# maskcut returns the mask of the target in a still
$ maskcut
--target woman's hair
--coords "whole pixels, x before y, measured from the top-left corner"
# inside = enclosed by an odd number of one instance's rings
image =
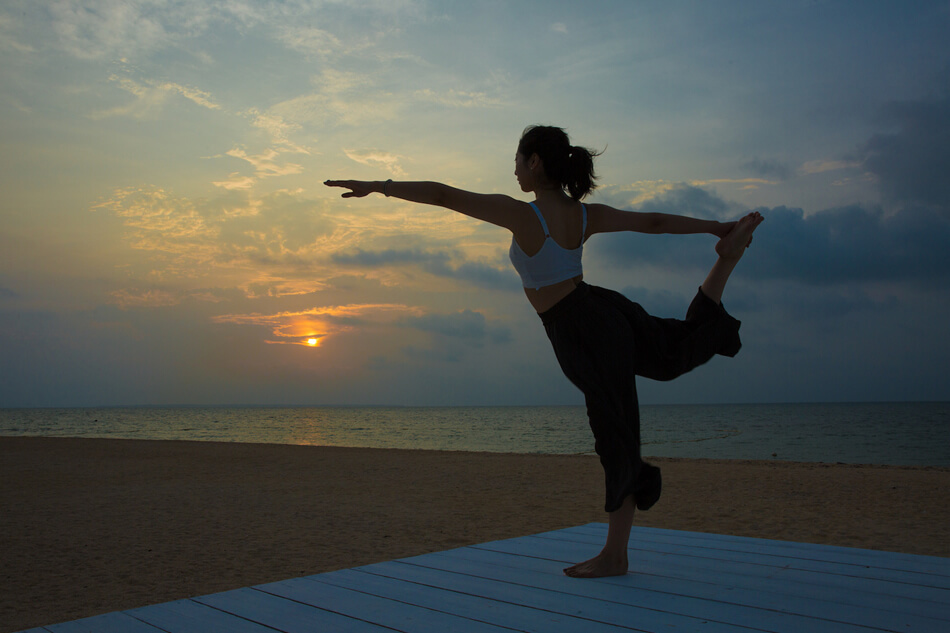
[[[567,190],[572,199],[579,200],[591,193],[596,188],[593,159],[601,153],[581,147],[572,146],[566,133],[562,128],[547,126],[529,126],[524,131],[518,146],[518,152],[527,159],[536,153],[541,159],[546,175]]]

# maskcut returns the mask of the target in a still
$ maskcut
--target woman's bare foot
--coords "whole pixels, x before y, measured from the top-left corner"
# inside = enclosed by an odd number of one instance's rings
[[[587,561],[576,564],[563,570],[566,575],[577,578],[591,578],[623,575],[627,573],[628,567],[628,562],[625,550],[621,558],[603,553]]]
[[[758,212],[752,212],[738,221],[732,231],[720,240],[717,244],[715,249],[717,253],[721,258],[729,260],[737,260],[741,257],[751,241],[753,232],[765,218]]]

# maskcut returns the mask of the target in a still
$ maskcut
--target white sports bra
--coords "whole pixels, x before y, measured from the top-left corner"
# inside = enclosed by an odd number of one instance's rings
[[[583,246],[583,236],[586,232],[587,216],[586,206],[582,204],[582,244],[575,249],[567,249],[559,245],[551,236],[547,225],[536,204],[533,201],[530,205],[537,215],[545,234],[545,240],[540,250],[533,256],[526,255],[513,236],[509,256],[514,267],[520,276],[524,287],[539,289],[583,274],[582,260]]]

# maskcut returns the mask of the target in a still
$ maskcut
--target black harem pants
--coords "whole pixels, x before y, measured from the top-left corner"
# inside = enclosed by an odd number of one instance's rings
[[[729,315],[721,305],[698,292],[688,309],[685,320],[655,317],[619,293],[582,282],[572,293],[540,316],[561,368],[568,379],[583,392],[597,453],[605,473],[605,510],[609,513],[620,508],[625,498],[632,493],[638,509],[647,510],[659,499],[661,488],[660,469],[642,460],[639,410],[635,376],[668,381],[708,361],[716,354],[733,357],[741,347],[738,331],[741,323]]]

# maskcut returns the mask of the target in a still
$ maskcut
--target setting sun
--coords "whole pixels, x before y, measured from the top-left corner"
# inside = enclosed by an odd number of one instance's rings
[[[310,338],[307,340],[307,344],[311,346],[316,346],[318,342],[318,338]]]

